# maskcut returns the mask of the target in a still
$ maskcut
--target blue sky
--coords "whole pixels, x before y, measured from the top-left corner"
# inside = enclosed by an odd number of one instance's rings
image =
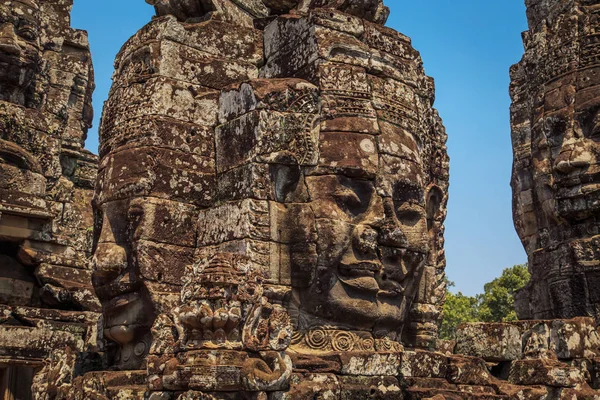
[[[445,0],[411,1],[387,0],[391,13],[389,26],[411,37],[415,48],[421,52],[427,74],[436,79],[436,107],[443,119],[449,136],[448,146],[451,159],[451,182],[449,212],[446,224],[446,249],[449,278],[457,284],[455,289],[471,295],[483,291],[483,285],[498,276],[504,268],[526,261],[526,257],[512,224],[510,178],[512,159],[509,120],[508,71],[510,66],[519,60],[523,52],[520,34],[526,29],[525,7],[522,0],[489,1],[485,0]],[[153,9],[142,0],[107,0],[101,1],[75,0],[72,26],[89,31],[97,88],[94,95],[95,120],[87,142],[87,148],[97,153],[97,132],[102,106],[110,87],[114,59],[122,44],[153,17]]]

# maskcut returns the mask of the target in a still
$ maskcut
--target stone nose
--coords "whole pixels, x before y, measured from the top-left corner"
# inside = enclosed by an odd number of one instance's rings
[[[94,286],[99,287],[115,282],[126,270],[128,265],[127,254],[124,248],[115,244],[100,244],[91,260],[93,273],[92,278]]]
[[[389,208],[385,206],[385,217],[381,216],[378,218],[366,221],[356,227],[353,236],[353,245],[354,249],[364,256],[369,256],[378,257],[378,247],[381,246],[399,248],[403,248],[408,246],[408,241],[406,235],[402,229],[401,225],[395,216],[392,204]]]
[[[364,225],[360,225],[355,228],[353,239],[353,245],[354,249],[364,256],[370,256],[377,257],[378,236],[378,232],[370,226]]]
[[[382,229],[380,237],[380,241],[381,245],[388,247],[400,248],[404,248],[408,246],[408,241],[406,235],[398,225],[391,223],[387,223]]]
[[[393,200],[387,198],[384,202],[385,219],[380,228],[379,242],[382,246],[399,248],[408,246],[408,241],[405,232],[402,230],[400,222],[397,217]]]
[[[0,26],[0,52],[17,55],[21,53],[21,48],[18,43],[18,39],[16,35],[14,30],[14,26],[10,23],[5,23]]]
[[[591,152],[586,149],[581,143],[578,143],[571,148],[563,150],[554,162],[554,169],[560,173],[567,175],[577,171],[583,170],[587,168],[592,164],[593,160],[592,161],[593,156]]]

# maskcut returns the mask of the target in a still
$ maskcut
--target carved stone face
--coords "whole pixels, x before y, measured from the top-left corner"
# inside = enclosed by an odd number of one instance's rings
[[[143,147],[116,152],[104,158],[97,187],[96,203],[97,219],[95,235],[97,244],[94,249],[92,282],[103,308],[105,337],[118,344],[115,355],[115,365],[123,370],[141,368],[151,342],[150,330],[157,314],[169,312],[169,306],[165,305],[170,293],[180,293],[185,266],[192,262],[195,236],[193,212],[194,206],[166,198],[167,194],[156,187],[165,181],[169,184],[179,177],[162,164],[154,165],[153,162],[160,158],[154,148]]]
[[[585,298],[585,283],[575,271],[589,264],[595,257],[595,242],[589,242],[598,232],[597,219],[600,214],[600,102],[600,87],[592,86],[579,91],[573,82],[588,80],[592,70],[585,70],[572,73],[548,86],[559,86],[544,93],[546,112],[533,124],[531,170],[533,182],[533,210],[537,227],[533,250],[530,254],[530,263],[534,272],[534,281],[543,278],[548,289],[537,289],[532,292],[535,300],[531,303],[545,304],[544,308],[555,310],[550,314],[541,314],[536,317],[570,317],[589,314],[590,300]]]
[[[27,125],[31,116],[39,117],[38,110],[27,110],[25,116],[18,115],[22,110],[20,106],[31,108],[37,107],[39,103],[36,98],[36,82],[40,81],[41,46],[40,41],[40,11],[38,2],[28,0],[16,1],[0,0],[0,103],[3,103],[0,108],[2,130],[0,144],[0,189],[21,192],[21,198],[45,207],[42,198],[45,192],[46,182],[43,173],[48,172],[42,168],[50,162],[39,162],[44,158],[33,151],[37,145],[35,129]],[[12,202],[7,197],[2,202]]]
[[[535,209],[538,227],[549,229],[566,224],[572,227],[594,217],[600,210],[600,168],[599,164],[600,146],[600,87],[596,85],[578,89],[577,82],[586,82],[599,72],[592,70],[580,70],[545,84],[548,89],[542,93],[544,102],[542,111],[532,111],[531,148],[531,164],[529,168],[532,175],[534,200],[541,205]],[[570,235],[569,229],[562,229],[563,234]],[[554,237],[551,241],[567,239]],[[575,231],[574,235],[580,237]]]
[[[526,52],[522,61],[512,68],[512,125],[515,160],[513,174],[515,225],[528,254],[532,281],[518,296],[517,309],[520,318],[568,318],[599,313],[598,301],[587,288],[598,287],[597,265],[598,217],[600,213],[600,89],[598,78],[600,71],[597,59],[596,31],[599,23],[595,8],[586,2],[575,2],[567,4],[557,3],[542,11],[529,13],[530,30],[524,34]]]
[[[149,334],[154,318],[154,307],[150,300],[141,271],[148,266],[143,263],[147,260],[139,254],[140,229],[152,215],[145,208],[150,202],[144,194],[146,176],[133,168],[124,167],[134,158],[129,152],[117,152],[114,156],[108,157],[100,174],[96,199],[96,243],[93,252],[92,265],[93,269],[92,282],[103,309],[103,324],[105,337],[117,344],[114,363],[120,369],[140,369],[150,343]]]
[[[552,153],[551,163],[552,175],[556,197],[556,212],[558,216],[575,223],[595,215],[600,211],[600,168],[598,164],[600,153],[600,87],[594,87],[586,94],[594,96],[584,105],[575,104],[574,115],[560,115],[548,117],[547,122],[549,126],[548,135],[545,139],[548,144]],[[566,87],[565,91],[575,91],[574,87]],[[541,139],[542,145],[545,140]]]
[[[41,51],[40,46],[40,27],[39,6],[37,2],[29,0],[14,1],[2,0],[0,4],[0,100],[2,100],[29,107],[35,106],[33,97],[35,90],[35,82],[40,70]]]
[[[131,238],[144,215],[143,208],[139,205],[144,199],[139,199],[109,201],[102,206],[103,220],[98,242],[93,256],[93,283],[97,294],[103,306],[104,323],[104,335],[120,346],[115,356],[115,364],[124,369],[138,369],[149,347],[148,332],[153,320],[152,309],[138,272],[139,268],[135,245]]]
[[[530,31],[525,34],[526,53],[522,62],[514,66],[512,73],[513,82],[512,91],[513,99],[512,122],[516,164],[514,170],[515,203],[517,215],[535,214],[535,228],[522,227],[520,234],[529,251],[588,235],[573,228],[595,217],[600,209],[600,170],[598,163],[600,132],[600,86],[598,82],[597,50],[595,46],[595,34],[599,21],[594,9],[583,2],[575,2],[563,7],[553,6],[538,15],[530,13]],[[522,196],[531,189],[530,200]],[[538,19],[543,18],[548,19],[543,26]],[[527,236],[534,236],[536,240],[530,240]]]
[[[407,317],[429,251],[423,170],[420,164],[413,161],[385,156],[379,152],[373,138],[361,134],[363,140],[347,141],[342,146],[334,140],[325,142],[320,151],[327,153],[335,149],[341,153],[340,160],[351,154],[356,167],[340,173],[304,177],[310,201],[310,217],[301,218],[297,215],[289,216],[289,224],[300,222],[316,231],[315,247],[291,246],[292,284],[299,294],[300,310],[307,320],[299,322],[306,328],[316,325],[330,325],[348,329],[368,330],[380,335],[391,335],[395,339]],[[398,129],[404,142],[416,144],[413,136]]]

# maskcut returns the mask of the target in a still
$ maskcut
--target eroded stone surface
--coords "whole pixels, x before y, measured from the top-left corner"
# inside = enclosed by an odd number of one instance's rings
[[[0,346],[0,366],[10,375],[2,389],[17,396],[29,396],[21,390],[32,384],[32,374],[48,358],[57,375],[65,375],[65,380],[57,379],[56,385],[70,383],[71,375],[68,371],[75,359],[85,360],[87,351],[98,351],[97,333],[100,305],[91,286],[91,273],[87,261],[90,254],[93,219],[91,203],[97,168],[97,158],[82,147],[92,120],[91,98],[94,87],[92,62],[86,32],[70,28],[71,1],[0,0],[0,305],[1,313]],[[48,375],[36,377],[36,382],[43,387],[48,384]],[[55,357],[52,351],[68,351]]]
[[[448,184],[446,133],[433,106],[433,81],[425,75],[420,58],[407,37],[383,26],[389,10],[379,1],[212,1],[168,0],[151,2],[159,15],[127,42],[117,57],[113,86],[103,114],[100,149],[101,157],[94,204],[96,214],[93,283],[103,307],[103,327],[110,363],[116,369],[148,371],[147,389],[156,399],[170,392],[178,398],[213,398],[215,392],[244,393],[250,397],[297,398],[305,395],[298,379],[301,373],[324,387],[308,388],[306,394],[359,399],[364,392],[387,399],[402,395],[398,377],[405,359],[435,359],[437,374],[445,375],[445,356],[421,353],[403,354],[404,346],[432,348],[437,341],[437,327],[445,294],[443,236]]]
[[[528,254],[532,281],[517,299],[517,312],[522,319],[571,318],[577,316],[598,316],[599,293],[598,260],[599,209],[597,124],[598,102],[598,51],[596,43],[596,32],[599,24],[596,3],[586,1],[528,1],[529,30],[524,33],[525,54],[521,62],[511,68],[511,95],[513,100],[511,117],[514,163],[512,184],[514,196],[514,213],[515,225]]]
[[[35,380],[35,395],[42,400],[117,399],[187,400],[228,399],[522,399],[597,398],[600,338],[594,320],[584,318],[461,326],[456,342],[438,346],[437,330],[445,293],[443,236],[448,184],[448,164],[444,129],[433,105],[433,81],[424,74],[421,59],[406,37],[382,25],[388,14],[381,1],[245,0],[151,0],[159,16],[130,39],[117,56],[115,77],[101,127],[101,157],[94,201],[95,220],[92,282],[102,305],[103,357],[81,359],[88,341],[79,339],[94,316],[85,314],[78,328],[50,335],[31,308],[13,306],[4,317],[30,321],[42,347],[53,340],[65,348],[51,355]],[[47,299],[60,298],[60,287],[82,291],[91,274],[71,271],[78,259],[62,253],[58,266],[30,249],[19,251],[22,260],[41,259],[35,277],[48,283]],[[24,279],[10,300],[19,305],[27,301],[32,282]],[[31,173],[29,193],[43,193],[44,180]],[[65,323],[79,314],[62,313],[45,319]],[[33,172],[53,163],[26,159]],[[81,305],[90,299],[82,293],[77,298]]]
[[[488,361],[503,361],[516,360],[522,358],[522,332],[519,327],[512,324],[490,324],[483,323],[479,324],[468,324],[460,326],[457,333],[457,345],[455,349],[456,353],[482,358]]]

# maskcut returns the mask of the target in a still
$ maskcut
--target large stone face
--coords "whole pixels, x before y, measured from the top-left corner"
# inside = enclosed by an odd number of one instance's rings
[[[0,4],[0,302],[2,310],[2,325],[0,366],[5,373],[1,391],[22,398],[29,398],[29,394],[23,391],[31,382],[32,374],[54,350],[66,347],[78,352],[97,350],[96,337],[100,306],[93,290],[87,260],[91,252],[91,237],[93,222],[91,203],[97,167],[97,157],[82,148],[92,119],[91,97],[94,86],[92,66],[86,32],[70,28],[71,1],[3,0]]]
[[[51,49],[78,56],[65,70],[90,71],[89,53],[74,51],[71,41],[38,42],[56,30],[55,19],[41,19],[44,35],[34,36],[14,27],[36,25],[37,2],[9,1],[3,27],[5,59],[20,67],[30,81],[6,80],[6,97],[16,112],[2,158],[7,194],[3,199],[0,238],[11,231],[10,244],[1,246],[0,260],[5,266],[0,294],[9,305],[0,309],[0,364],[9,357],[27,365],[45,364],[33,379],[33,398],[46,400],[121,399],[179,400],[234,399],[598,399],[600,336],[593,318],[465,325],[460,328],[456,343],[437,343],[437,328],[445,293],[443,236],[448,184],[448,162],[445,131],[433,106],[433,86],[408,38],[383,26],[388,11],[380,0],[151,0],[159,16],[132,37],[117,56],[114,83],[102,117],[100,159],[94,202],[94,233],[92,271],[81,267],[87,247],[77,223],[85,213],[91,164],[78,163],[92,85],[78,74],[65,109],[59,101],[44,101],[52,89],[37,90],[46,77],[32,66]],[[98,306],[88,289],[91,277],[104,316],[96,326],[98,314],[50,309]],[[47,225],[51,218],[44,209],[52,198],[62,199],[64,224]],[[12,368],[2,381],[32,376],[34,371]],[[530,4],[532,19],[550,3]],[[16,234],[28,234],[28,241],[14,245]],[[68,13],[68,5],[59,0],[49,3]],[[35,267],[33,279],[19,264]],[[93,349],[96,332],[101,335],[100,347]],[[38,137],[19,125],[34,126]],[[596,253],[582,250],[582,257],[594,258]],[[76,101],[84,86],[88,91],[80,102]],[[56,72],[57,82],[72,82]],[[25,15],[33,16],[24,22],[11,22]],[[57,131],[55,116],[65,130]],[[58,142],[46,141],[58,132]]]
[[[95,199],[96,220],[93,283],[103,308],[103,330],[113,367],[124,370],[147,369],[149,390],[156,393],[187,392],[191,399],[216,391],[234,392],[261,397],[260,393],[287,393],[296,378],[292,370],[347,375],[357,379],[331,379],[336,391],[346,398],[360,398],[364,385],[379,385],[381,393],[401,391],[396,381],[403,346],[434,347],[445,292],[444,277],[443,224],[446,213],[448,174],[445,131],[433,106],[433,80],[425,76],[420,57],[406,37],[382,25],[389,13],[380,1],[361,2],[283,1],[152,1],[158,16],[129,40],[117,56],[113,87],[103,113],[100,149],[101,157]]]
[[[179,300],[185,269],[195,263],[197,212],[215,203],[217,187],[214,143],[218,114],[220,90],[223,86],[258,76],[258,66],[262,61],[262,42],[258,30],[233,25],[218,18],[184,25],[169,15],[154,20],[127,42],[117,57],[115,79],[102,119],[100,152],[101,158],[95,201],[97,217],[93,283],[103,305],[105,337],[118,344],[114,363],[124,369],[134,369],[142,366],[153,341],[149,332],[157,315],[169,313]]]
[[[443,292],[435,291],[443,273],[443,257],[440,234],[445,213],[447,181],[447,160],[444,147],[445,135],[437,114],[431,107],[433,96],[431,81],[424,75],[417,52],[413,50],[407,38],[387,28],[332,10],[315,10],[304,16],[281,16],[265,28],[266,63],[260,74],[266,78],[296,77],[308,81],[318,89],[319,103],[312,113],[317,120],[307,127],[315,154],[292,154],[301,167],[296,171],[273,166],[290,189],[277,193],[275,200],[285,205],[279,208],[289,223],[296,222],[299,236],[289,235],[289,267],[292,290],[292,308],[298,312],[298,330],[302,332],[324,327],[369,331],[377,337],[424,345],[435,335],[436,305],[442,304]],[[277,153],[269,157],[277,161]],[[275,180],[272,185],[283,185]]]
[[[599,162],[598,131],[598,112],[600,104],[596,34],[599,24],[596,4],[588,1],[527,1],[530,30],[524,33],[525,54],[521,62],[511,69],[512,120],[514,159],[513,180],[515,225],[528,254],[532,280],[527,289],[520,293],[517,309],[520,318],[564,318],[589,315],[599,316],[600,299],[598,243],[600,206],[598,184]]]

